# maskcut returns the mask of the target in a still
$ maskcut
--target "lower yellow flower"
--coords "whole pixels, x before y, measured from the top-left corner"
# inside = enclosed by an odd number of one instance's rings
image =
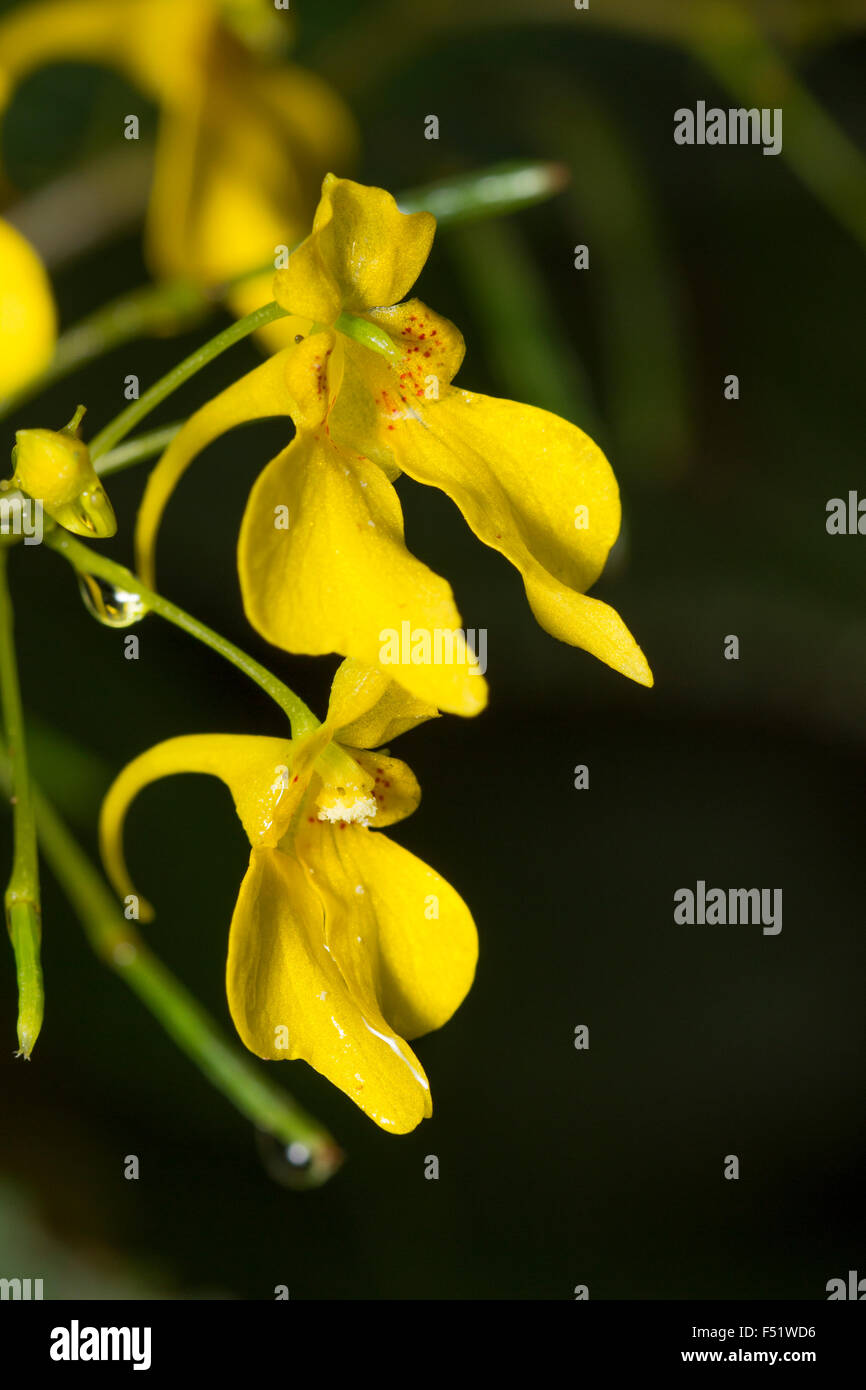
[[[394,1133],[406,1133],[432,1113],[430,1088],[421,1063],[406,1041],[443,1026],[471,987],[477,956],[476,930],[469,911],[454,889],[427,865],[377,831],[411,814],[421,795],[407,764],[370,748],[437,713],[376,673],[347,661],[336,675],[326,723],[300,741],[248,736],[204,735],[168,740],[135,759],[114,782],[102,809],[100,836],[105,866],[119,894],[134,892],[122,854],[122,831],[127,808],[139,789],[159,778],[181,772],[207,772],[227,783],[252,849],[231,924],[227,968],[228,1004],[240,1036],[249,1049],[268,1060],[303,1059],[337,1086],[380,1126]]]
[[[54,348],[57,328],[56,310],[49,280],[38,256],[26,239],[7,222],[0,220],[0,398],[7,397],[23,387],[49,364]]]

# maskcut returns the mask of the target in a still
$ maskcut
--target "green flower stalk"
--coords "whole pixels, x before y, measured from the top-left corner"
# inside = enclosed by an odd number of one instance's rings
[[[41,913],[38,856],[34,803],[29,775],[24,724],[13,633],[13,612],[7,577],[8,551],[0,546],[0,692],[10,772],[10,795],[13,811],[14,845],[12,870],[5,895],[6,920],[16,962],[19,1004],[17,1030],[20,1055],[29,1060],[41,1029],[44,1013],[44,994],[41,961]]]

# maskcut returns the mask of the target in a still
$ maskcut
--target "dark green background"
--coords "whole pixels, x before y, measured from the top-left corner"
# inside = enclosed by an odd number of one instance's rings
[[[579,1282],[596,1298],[823,1298],[826,1280],[866,1266],[864,1235],[864,643],[863,538],[826,535],[825,502],[865,483],[862,430],[863,252],[780,159],[749,149],[679,149],[671,138],[676,107],[730,99],[680,46],[597,26],[567,10],[561,26],[508,25],[391,37],[397,56],[373,77],[345,60],[351,6],[320,3],[305,16],[300,58],[340,73],[363,127],[362,179],[396,189],[515,155],[562,159],[575,174],[571,191],[498,227],[441,232],[418,293],[464,328],[469,348],[459,384],[558,407],[603,437],[622,487],[626,535],[595,593],[615,604],[646,650],[658,682],[650,693],[544,634],[531,618],[517,573],[476,542],[446,499],[401,482],[410,548],[451,580],[466,624],[489,629],[490,710],[473,722],[445,718],[400,742],[425,791],[421,810],[393,835],[446,875],[471,904],[482,941],[477,983],[453,1022],[417,1047],[432,1082],[436,1116],[408,1138],[389,1138],[304,1064],[285,1065],[278,1077],[336,1133],[350,1160],[328,1188],[298,1196],[265,1175],[250,1129],[174,1050],[138,1002],[94,958],[49,876],[45,883],[46,1025],[30,1065],[14,1061],[14,977],[10,953],[0,976],[3,1036],[0,1198],[8,1273],[46,1275],[46,1296],[274,1296],[341,1298],[569,1298]],[[140,628],[141,660],[123,660],[123,637],[87,617],[68,571],[51,552],[27,549],[13,564],[26,703],[36,717],[36,767],[90,845],[100,793],[124,762],[157,739],[200,730],[281,733],[278,712],[220,660],[151,618]],[[223,1022],[226,931],[247,851],[228,796],[216,782],[189,778],[154,787],[133,810],[128,831],[134,877],[160,910],[149,939]],[[233,550],[246,492],[287,434],[286,422],[266,422],[213,446],[188,474],[168,512],[160,548],[163,591],[261,657],[322,711],[334,662],[294,659],[263,646],[242,620]],[[66,67],[30,81],[9,116],[5,156],[21,182],[36,184],[82,153],[103,147],[132,99],[118,78]],[[205,327],[181,340],[134,343],[47,394],[6,426],[63,424],[82,399],[93,431],[120,409],[125,374],[150,382],[209,332]],[[784,888],[784,929],[675,926],[672,893],[700,878],[716,885]],[[862,144],[862,38],[848,38],[790,58],[827,111]],[[146,277],[135,237],[65,269],[57,284],[64,325]],[[257,361],[243,343],[153,419],[173,420]],[[144,474],[139,469],[112,480],[124,560]],[[79,769],[54,750],[43,726],[56,727],[87,754]],[[480,269],[510,265],[491,299]],[[574,244],[590,244],[591,270],[572,269]],[[545,332],[534,347],[520,287]],[[590,791],[572,789],[574,764],[589,764]],[[741,400],[722,399],[726,373],[740,375]],[[740,1181],[723,1180],[724,1155],[740,1156]],[[123,1180],[123,1157],[140,1156],[141,1180]],[[740,662],[722,659],[727,633],[740,636]],[[423,140],[426,114],[440,116],[439,143]],[[425,1155],[439,1155],[440,1181],[424,1181]],[[590,1026],[590,1051],[571,1045],[578,1023]],[[621,189],[636,190],[652,239]],[[529,350],[515,340],[512,317],[528,326]]]

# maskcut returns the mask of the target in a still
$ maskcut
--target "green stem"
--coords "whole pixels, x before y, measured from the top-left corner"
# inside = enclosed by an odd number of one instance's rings
[[[262,1078],[244,1056],[231,1045],[196,1000],[147,947],[130,922],[121,913],[108,886],[45,797],[36,792],[38,833],[47,862],[76,912],[93,951],[127,983],[160,1022],[167,1033],[203,1073],[246,1118],[286,1146],[300,1145],[296,1155],[298,1185],[315,1186],[325,1181],[339,1165],[342,1156],[330,1134],[286,1093]]]
[[[111,450],[102,456],[95,466],[95,471],[101,476],[105,476],[152,457],[161,454],[182,427],[182,422],[176,422],[141,435]]]
[[[11,774],[10,787],[13,810],[14,849],[12,870],[5,896],[6,917],[16,962],[19,1005],[17,1027],[19,1054],[29,1059],[41,1028],[44,1015],[44,992],[40,957],[41,929],[38,853],[34,805],[28,768],[23,716],[14,642],[13,613],[7,578],[8,552],[0,548],[0,693]]]
[[[137,400],[132,402],[92,440],[89,447],[91,459],[95,460],[118,444],[145,417],[192,376],[233,345],[265,325],[286,315],[286,311],[273,301],[228,327],[197,349],[158,381]]]
[[[114,588],[139,597],[146,608],[186,632],[212,649],[254,681],[283,709],[290,721],[294,737],[299,737],[320,725],[318,719],[295,693],[250,656],[200,621],[143,584],[133,572],[86,545],[58,527],[45,533],[45,544],[66,559],[77,572],[102,579]]]
[[[102,579],[113,588],[137,597],[145,607],[209,647],[245,674],[270,696],[289,718],[293,739],[299,739],[321,727],[321,723],[299,696],[247,653],[182,609],[146,586],[133,572],[79,541],[59,526],[46,531],[43,543],[66,559],[78,573]],[[316,764],[325,779],[336,786],[355,785],[359,769],[351,755],[332,739],[317,753]]]

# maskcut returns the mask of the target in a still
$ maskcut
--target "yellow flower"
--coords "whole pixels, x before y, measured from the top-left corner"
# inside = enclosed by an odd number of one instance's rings
[[[238,562],[247,617],[266,638],[289,650],[315,654],[333,649],[367,662],[380,661],[384,634],[408,622],[412,633],[460,629],[448,584],[409,556],[403,545],[400,506],[389,481],[401,471],[451,496],[478,537],[507,557],[520,571],[534,615],[548,633],[588,651],[641,684],[653,684],[645,657],[614,608],[583,593],[599,576],[621,524],[617,480],[601,450],[577,427],[541,409],[463,391],[450,385],[464,354],[463,338],[455,326],[416,300],[392,303],[411,288],[429,254],[435,223],[429,214],[402,215],[390,193],[327,176],[311,234],[275,279],[275,295],[291,315],[286,322],[297,344],[236,383],[189,420],[151,476],[138,520],[138,555],[145,577],[152,577],[154,540],[163,508],[183,470],[206,443],[242,421],[285,412],[297,423],[296,439],[263,471],[250,496],[240,535]],[[401,647],[401,664],[391,673],[409,690],[451,712],[474,714],[487,699],[479,675],[467,664],[416,665]],[[274,525],[283,514],[289,529]]]
[[[401,215],[391,194],[327,176],[312,232],[276,278],[275,291],[284,308],[298,311],[284,320],[295,343],[230,387],[189,419],[151,475],[137,521],[137,562],[147,582],[153,583],[155,539],[165,504],[189,462],[214,438],[244,421],[285,413],[295,419],[296,437],[262,472],[247,503],[239,540],[239,572],[247,617],[266,638],[287,650],[312,654],[336,651],[370,664],[393,659],[384,635],[400,632],[399,658],[387,671],[410,691],[448,711],[471,716],[486,703],[486,687],[471,660],[433,662],[401,635],[463,633],[449,585],[405,550],[399,501],[390,481],[401,472],[443,490],[457,503],[476,535],[519,568],[536,618],[552,635],[587,650],[641,684],[653,684],[644,655],[614,609],[582,592],[596,580],[620,528],[617,482],[603,453],[581,430],[548,412],[459,390],[450,385],[465,351],[459,330],[418,301],[382,308],[411,288],[429,252],[435,224],[430,214]]]
[[[55,306],[49,280],[38,256],[24,237],[7,222],[0,220],[0,399],[7,397],[21,388],[46,367],[53,353],[57,327]]]
[[[17,83],[38,66],[62,60],[96,61],[115,66],[159,106],[161,115],[148,224],[148,244],[153,267],[162,276],[182,275],[209,286],[274,260],[276,246],[293,245],[308,224],[322,169],[352,160],[356,142],[353,120],[335,93],[312,73],[274,59],[267,49],[273,33],[284,38],[290,19],[267,0],[95,0],[44,0],[20,6],[0,22],[0,109],[8,104]],[[270,274],[247,281],[231,294],[232,307],[244,314],[269,300]],[[275,324],[268,339],[279,346],[283,335]]]
[[[335,677],[326,723],[301,740],[225,735],[189,736],[162,742],[131,763],[110,788],[101,813],[100,838],[106,869],[121,896],[133,892],[121,847],[124,817],[134,795],[151,781],[180,772],[207,772],[227,783],[252,850],[231,923],[227,967],[227,994],[233,1020],[245,1045],[269,1061],[302,1058],[343,1091],[380,1126],[394,1133],[406,1133],[432,1112],[429,1084],[420,1062],[406,1041],[443,1026],[472,986],[478,941],[469,910],[452,887],[422,862],[373,828],[392,824],[414,811],[421,793],[407,764],[371,749],[437,712],[409,697],[380,674],[346,662]]]
[[[461,633],[461,621],[449,584],[411,555],[404,544],[402,512],[397,494],[384,470],[354,450],[337,447],[330,435],[328,410],[340,388],[344,350],[343,335],[330,331],[309,335],[310,321],[292,317],[287,322],[302,342],[275,355],[198,411],[179,432],[150,477],[139,514],[136,534],[137,564],[146,583],[154,583],[154,543],[164,505],[191,459],[217,436],[243,420],[283,413],[296,420],[297,436],[262,472],[250,495],[241,530],[239,553],[246,613],[252,623],[281,647],[313,655],[337,652],[371,666],[379,665],[389,632],[401,634],[405,622],[413,633],[454,634],[452,660],[438,664],[418,659],[421,649],[400,651],[384,671],[417,697],[449,712],[472,716],[487,703],[487,687]]]
[[[581,647],[643,685],[653,684],[646,658],[613,608],[584,594],[600,575],[621,523],[617,482],[604,454],[582,430],[546,411],[465,391],[450,385],[464,357],[464,344],[459,329],[417,300],[396,304],[412,287],[428,256],[436,222],[429,214],[402,215],[390,193],[327,175],[311,233],[275,278],[275,297],[283,307],[325,325],[339,324],[343,310],[359,316],[372,332],[384,333],[393,353],[372,350],[354,333],[345,337],[344,383],[329,420],[332,439],[380,463],[390,462],[418,482],[438,487],[454,501],[479,539],[500,552],[520,571],[532,610],[543,628],[559,639]],[[241,547],[240,568],[248,607],[258,579],[252,564],[257,541],[264,541],[263,517],[255,528],[248,513],[245,525],[252,544]],[[255,624],[273,641],[277,614]]]

